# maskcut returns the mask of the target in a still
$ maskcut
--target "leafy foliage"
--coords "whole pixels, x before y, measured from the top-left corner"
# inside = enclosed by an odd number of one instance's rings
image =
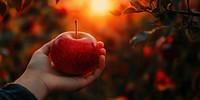
[[[0,15],[3,16],[7,13],[7,11],[10,7],[14,7],[17,11],[19,14],[25,12],[32,4],[34,0],[0,0]],[[61,0],[56,0],[56,4],[57,3]]]
[[[143,11],[140,11],[134,8],[128,8],[124,10],[122,14],[137,13],[141,12]]]
[[[190,67],[194,68],[196,65],[195,69],[199,69],[199,58],[195,55],[199,54],[200,32],[200,2],[196,3],[195,0],[138,0],[130,0],[131,5],[132,7],[125,9],[121,14],[133,14],[141,12],[145,12],[149,13],[157,19],[154,22],[154,28],[149,31],[142,30],[136,35],[132,38],[130,42],[133,47],[138,48],[138,44],[142,44],[144,48],[142,50],[157,54],[149,58],[153,58],[158,55],[165,62],[163,65],[159,64],[155,66],[162,66],[161,68],[166,70],[165,71],[159,70],[160,67],[155,71],[156,75],[154,79],[155,80],[154,84],[156,88],[160,91],[164,91],[165,93],[161,92],[158,93],[164,94],[175,90],[184,89],[180,91],[187,91],[181,86],[186,86],[187,81],[181,79],[176,81],[177,77],[179,77],[175,75],[182,73]],[[199,86],[196,85],[200,83],[199,82],[199,71],[195,71],[195,74],[190,74],[192,78],[193,83],[187,82],[189,83],[188,88],[193,87],[192,90],[195,94],[199,90]],[[175,80],[169,79],[172,77],[167,76],[164,78],[166,72],[172,73]],[[167,98],[175,99],[178,94],[172,93],[173,96],[167,95]],[[155,52],[146,49],[147,46],[155,51]],[[162,95],[160,99],[166,99],[166,96]],[[184,65],[189,63],[189,66],[183,67],[179,67]],[[158,98],[155,96],[148,97],[153,99]],[[147,55],[144,51],[144,56]],[[186,75],[186,73],[180,75]],[[188,98],[192,98],[185,96]],[[196,76],[197,72],[198,75]],[[198,97],[195,98],[199,99]],[[161,62],[163,61],[158,61]],[[182,71],[177,71],[180,70]]]
[[[142,32],[133,37],[130,41],[131,44],[134,45],[138,44],[139,42],[143,42],[144,41],[148,38],[149,34],[149,32],[145,32],[147,31],[143,32]]]
[[[200,23],[199,19],[200,13],[198,12],[192,12],[192,10],[190,8],[189,0],[184,0],[188,3],[185,5],[184,6],[188,8],[188,11],[183,11],[177,10],[178,8],[177,4],[181,5],[181,2],[183,1],[177,0],[130,0],[130,3],[132,7],[125,9],[122,13],[122,15],[127,14],[132,14],[136,13],[145,12],[152,14],[158,20],[155,20],[154,25],[157,25],[154,27],[167,26],[173,27],[177,25],[178,25],[178,27],[184,30],[189,30],[184,34],[187,34],[188,38],[192,41],[200,41],[199,35],[200,35],[199,31],[200,29]],[[197,20],[194,21],[194,15]],[[197,11],[200,8],[196,8]],[[176,20],[182,20],[178,22]],[[145,32],[140,32],[143,33]],[[177,3],[178,2],[180,3]],[[200,4],[199,5],[200,7]]]

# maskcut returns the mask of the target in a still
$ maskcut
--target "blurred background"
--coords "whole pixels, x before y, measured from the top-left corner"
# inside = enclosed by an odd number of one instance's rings
[[[23,73],[34,51],[41,47],[44,44],[54,38],[62,32],[74,30],[74,19],[78,19],[79,23],[79,31],[87,32],[94,36],[98,41],[102,41],[105,43],[105,47],[107,51],[106,62],[106,67],[101,77],[88,87],[76,92],[70,93],[50,93],[44,100],[175,100],[198,100],[200,95],[200,49],[199,42],[192,42],[186,38],[184,30],[173,31],[173,34],[178,33],[164,39],[162,38],[157,39],[152,38],[157,44],[155,47],[151,41],[148,41],[134,45],[130,43],[134,36],[144,31],[150,31],[156,27],[152,24],[156,18],[150,14],[146,13],[129,14],[120,16],[116,16],[118,13],[131,6],[129,0],[60,0],[57,4],[55,0],[34,0],[29,8],[25,11],[20,13],[14,8],[10,7],[7,13],[1,21],[0,24],[0,86],[2,86],[9,82],[13,81]],[[183,3],[183,0],[175,0],[179,3]],[[167,41],[160,44],[160,41]],[[164,31],[160,31],[156,33],[163,32]]]

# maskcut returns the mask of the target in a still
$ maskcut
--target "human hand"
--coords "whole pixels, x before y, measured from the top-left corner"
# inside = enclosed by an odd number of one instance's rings
[[[101,55],[100,54],[99,64],[97,68],[95,69],[93,73],[85,77],[81,76],[67,76],[60,73],[51,66],[51,63],[48,57],[48,53],[49,55],[51,45],[54,40],[52,40],[44,45],[34,53],[25,71],[22,76],[21,76],[13,83],[17,83],[20,84],[25,87],[29,90],[39,99],[40,99],[44,98],[47,93],[54,91],[64,91],[69,92],[78,90],[83,88],[90,84],[101,75],[102,72],[105,67],[105,59],[106,49],[105,51],[103,42],[98,42],[97,45],[100,48],[99,51]]]

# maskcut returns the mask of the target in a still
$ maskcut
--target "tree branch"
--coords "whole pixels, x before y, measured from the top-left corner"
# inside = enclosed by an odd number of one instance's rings
[[[198,12],[193,12],[183,11],[179,11],[167,10],[170,11],[176,14],[187,15],[196,16],[200,17],[200,13]]]

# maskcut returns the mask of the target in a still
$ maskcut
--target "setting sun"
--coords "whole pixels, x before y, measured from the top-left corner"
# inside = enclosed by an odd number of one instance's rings
[[[107,10],[108,12],[111,7],[111,5],[109,1],[107,0],[92,0],[91,3],[90,8],[91,6],[91,10],[95,13],[102,14],[107,12]]]

